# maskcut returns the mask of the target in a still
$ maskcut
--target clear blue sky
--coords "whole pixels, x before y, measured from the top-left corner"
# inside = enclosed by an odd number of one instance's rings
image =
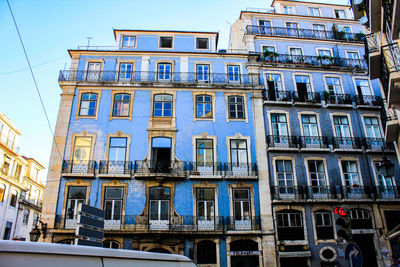
[[[53,130],[56,122],[61,90],[58,84],[58,76],[59,70],[69,67],[68,49],[87,44],[87,37],[94,37],[90,45],[114,45],[114,41],[112,29],[148,29],[214,31],[220,32],[219,48],[226,48],[228,44],[230,24],[238,18],[240,11],[250,7],[264,8],[270,6],[271,0],[204,0],[200,1],[184,0],[151,0],[147,1],[131,0],[108,1],[104,0],[9,0],[22,36],[40,90]],[[22,50],[6,0],[0,0],[0,36],[2,37],[0,53],[0,110],[19,128],[22,133],[20,140],[21,154],[33,157],[47,167],[51,150],[52,138]],[[337,4],[346,4],[349,0],[337,0]],[[330,2],[321,0],[308,2]]]

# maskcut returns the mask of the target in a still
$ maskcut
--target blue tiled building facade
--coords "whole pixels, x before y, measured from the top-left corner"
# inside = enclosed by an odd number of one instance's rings
[[[63,90],[50,166],[49,179],[42,219],[50,225],[52,242],[74,243],[78,203],[85,203],[106,210],[104,247],[130,249],[187,255],[199,266],[347,266],[343,253],[346,243],[337,233],[335,208],[343,206],[351,220],[353,241],[360,246],[365,261],[379,267],[385,262],[386,250],[391,251],[384,239],[388,218],[399,216],[397,183],[398,169],[396,164],[394,177],[384,177],[380,167],[385,159],[395,163],[396,156],[391,145],[384,142],[380,84],[369,80],[364,55],[364,38],[362,25],[352,19],[350,9],[346,6],[275,0],[270,9],[242,11],[239,18],[232,26],[228,50],[217,50],[218,33],[204,32],[131,30],[114,30],[116,46],[109,50],[94,48],[70,50],[71,69],[60,72],[59,83]]]

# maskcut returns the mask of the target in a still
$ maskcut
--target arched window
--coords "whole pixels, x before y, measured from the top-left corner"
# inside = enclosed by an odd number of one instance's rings
[[[373,228],[372,224],[372,220],[369,211],[364,209],[359,209],[355,208],[350,210],[351,225],[352,229],[371,229]]]
[[[278,230],[278,240],[282,241],[285,240],[304,240],[304,230],[303,225],[302,212],[295,210],[283,210],[276,213],[277,226]]]
[[[130,94],[115,94],[114,99],[113,112],[113,116],[118,117],[128,117],[130,112],[130,106],[131,98]]]
[[[334,231],[333,227],[332,220],[331,212],[327,210],[316,210],[314,214],[315,224],[316,234],[316,238],[319,240],[325,240],[334,239]]]
[[[118,249],[120,248],[120,246],[119,242],[111,240],[107,240],[103,242],[103,248],[107,248]]]
[[[95,116],[96,114],[97,98],[97,94],[95,93],[85,93],[81,95],[80,109],[79,112],[80,117],[81,116]]]
[[[216,250],[216,245],[213,241],[205,240],[206,241],[202,241],[197,244],[197,264],[215,264],[217,263]]]

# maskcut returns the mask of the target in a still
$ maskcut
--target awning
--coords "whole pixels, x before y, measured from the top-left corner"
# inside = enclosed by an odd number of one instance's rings
[[[311,251],[296,251],[294,252],[279,252],[279,257],[283,258],[288,257],[311,257]]]

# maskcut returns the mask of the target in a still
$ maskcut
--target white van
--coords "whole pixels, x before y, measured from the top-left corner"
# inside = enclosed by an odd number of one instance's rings
[[[109,267],[114,266],[123,267],[127,266],[142,267],[150,267],[154,266],[163,267],[192,267],[196,265],[188,258],[181,255],[156,253],[130,250],[99,248],[93,247],[69,245],[49,243],[41,243],[0,240],[0,266],[5,267],[17,267],[21,266],[42,267]]]

